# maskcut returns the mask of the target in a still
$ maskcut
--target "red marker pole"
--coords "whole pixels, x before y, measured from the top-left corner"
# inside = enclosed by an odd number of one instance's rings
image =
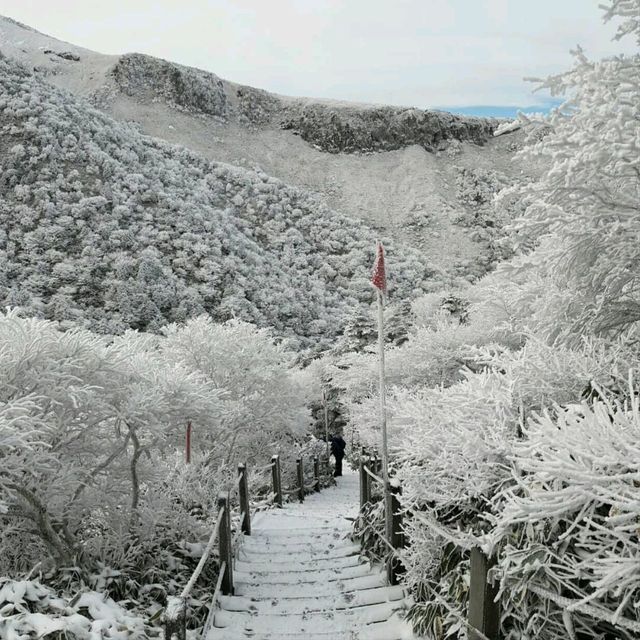
[[[191,440],[192,428],[191,421],[187,422],[186,437],[186,463],[189,464],[191,460]]]

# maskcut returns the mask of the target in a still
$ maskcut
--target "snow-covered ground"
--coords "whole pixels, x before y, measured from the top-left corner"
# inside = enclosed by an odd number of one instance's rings
[[[223,596],[206,640],[266,639],[381,640],[402,640],[414,637],[402,617],[406,604],[405,592],[401,586],[388,586],[385,573],[381,567],[369,565],[360,555],[360,546],[349,537],[352,521],[358,511],[358,475],[348,470],[336,486],[308,496],[303,504],[288,504],[284,509],[260,513],[254,522],[252,535],[245,538],[239,551],[234,575],[235,596]]]

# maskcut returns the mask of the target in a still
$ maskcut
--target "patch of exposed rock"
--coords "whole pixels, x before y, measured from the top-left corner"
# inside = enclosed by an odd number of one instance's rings
[[[54,55],[61,58],[65,60],[78,62],[82,58],[78,55],[68,51],[59,52],[54,50],[46,49],[42,52],[46,55]]]
[[[428,150],[440,149],[447,141],[453,140],[474,142],[481,145],[488,139],[499,124],[497,120],[471,117],[463,117],[444,112],[386,106],[376,107],[338,106],[317,103],[290,108],[281,126],[298,134],[306,141],[324,151],[335,153],[342,152],[362,152],[394,150],[416,144]]]
[[[282,101],[271,93],[263,90],[247,86],[241,86],[236,89],[238,117],[241,122],[257,125],[264,125],[269,123],[275,114],[282,111]]]
[[[239,86],[222,80],[212,73],[180,65],[142,54],[128,54],[121,57],[111,71],[116,90],[142,101],[164,101],[173,106],[194,113],[200,113],[237,121],[242,124],[252,126],[264,126],[272,124],[300,135],[303,140],[325,152],[340,153],[391,151],[417,144],[430,151],[444,148],[453,141],[465,141],[482,145],[499,125],[499,120],[459,116],[444,112],[397,107],[348,105],[331,103],[316,103],[295,99],[283,99],[266,91],[247,86]]]
[[[127,54],[122,56],[112,70],[112,75],[120,91],[137,99],[150,101],[160,98],[173,105],[184,109],[221,117],[227,116],[227,98],[222,80],[212,73],[168,62],[164,60],[142,54]]]

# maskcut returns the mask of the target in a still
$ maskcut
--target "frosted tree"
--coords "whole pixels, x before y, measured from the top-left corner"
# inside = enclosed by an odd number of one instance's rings
[[[640,154],[638,146],[638,124],[640,120],[640,54],[621,55],[595,62],[588,59],[579,47],[574,53],[576,61],[572,71],[541,81],[541,86],[549,89],[553,95],[566,95],[566,101],[548,117],[549,134],[523,152],[528,158],[548,161],[550,168],[539,181],[504,191],[500,198],[505,201],[517,190],[527,209],[516,225],[523,246],[539,239],[539,246],[524,264],[528,270],[533,262],[539,272],[548,274],[550,288],[562,289],[564,302],[554,296],[539,301],[537,319],[548,335],[572,338],[584,331],[615,335],[640,320],[640,242]],[[640,3],[636,0],[618,0],[605,6],[605,19],[624,18],[616,37],[640,36]]]

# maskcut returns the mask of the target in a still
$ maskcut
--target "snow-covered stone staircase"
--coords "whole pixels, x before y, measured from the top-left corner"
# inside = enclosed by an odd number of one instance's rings
[[[303,504],[288,505],[283,509],[263,513],[254,520],[252,535],[245,537],[237,555],[234,578],[236,593],[232,596],[221,596],[212,626],[205,640],[339,640],[402,640],[413,637],[402,617],[407,602],[402,587],[387,585],[386,576],[381,567],[371,567],[360,555],[360,547],[348,538],[352,521],[358,510],[358,478],[356,474],[348,473],[338,480],[338,485],[307,497]]]

